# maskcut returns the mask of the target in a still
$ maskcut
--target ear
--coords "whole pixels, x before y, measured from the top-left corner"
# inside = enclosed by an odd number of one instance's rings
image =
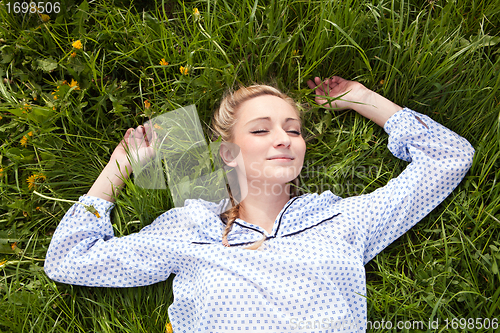
[[[222,142],[220,146],[219,153],[221,157],[225,164],[231,167],[235,167],[239,164],[236,161],[236,157],[237,157],[240,151],[240,149],[238,145],[228,142]]]

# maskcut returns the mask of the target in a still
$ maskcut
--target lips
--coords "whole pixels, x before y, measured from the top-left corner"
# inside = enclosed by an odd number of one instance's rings
[[[277,155],[275,156],[274,156],[270,158],[267,159],[269,160],[280,159],[284,159],[293,160],[294,158],[294,157],[287,155]]]

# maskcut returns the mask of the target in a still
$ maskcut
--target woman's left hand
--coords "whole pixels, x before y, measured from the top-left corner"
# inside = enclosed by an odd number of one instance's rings
[[[318,77],[308,81],[308,85],[311,89],[315,89],[316,99],[317,103],[327,108],[333,108],[339,110],[348,109],[352,109],[367,118],[372,120],[383,128],[386,121],[394,114],[403,108],[382,96],[367,88],[359,82],[346,80],[338,76],[334,76],[323,81]]]
[[[310,89],[315,89],[316,98],[315,99],[317,103],[327,108],[333,108],[338,110],[349,109],[356,109],[356,106],[364,102],[363,98],[370,90],[363,86],[361,83],[344,79],[338,76],[333,76],[332,78],[328,78],[323,81],[318,77],[314,77],[314,81],[310,79],[307,83]],[[336,98],[340,99],[332,100]]]

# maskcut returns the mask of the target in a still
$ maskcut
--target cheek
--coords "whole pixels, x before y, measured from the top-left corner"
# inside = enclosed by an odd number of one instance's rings
[[[297,143],[298,149],[298,153],[302,159],[304,159],[306,148],[306,144],[304,140],[302,139]]]
[[[261,155],[265,153],[265,151],[266,143],[262,141],[264,140],[259,140],[259,138],[251,137],[249,137],[244,143],[244,148],[242,149],[248,158],[256,157]]]
[[[250,138],[240,145],[241,158],[248,172],[253,169],[259,169],[262,162],[261,160],[265,151],[262,144],[263,143],[258,140]]]
[[[297,153],[298,163],[300,170],[299,168],[299,172],[303,167],[305,156],[306,146],[304,142],[303,145],[302,145]]]

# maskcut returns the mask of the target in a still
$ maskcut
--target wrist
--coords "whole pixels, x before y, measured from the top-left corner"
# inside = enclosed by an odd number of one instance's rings
[[[104,168],[97,179],[92,186],[88,192],[87,195],[96,197],[101,198],[110,202],[114,202],[116,196],[124,185],[124,179],[128,178],[131,171],[130,166],[126,166],[125,162],[115,159],[111,159],[108,163]]]
[[[394,103],[386,98],[375,92],[369,89],[365,88],[366,89],[361,100],[361,104],[357,104],[355,111],[356,111],[363,116],[370,119],[382,127],[384,127],[386,121],[394,114],[402,109],[400,106]]]
[[[372,105],[373,103],[374,95],[375,93],[371,90],[367,88],[363,85],[359,84],[358,88],[354,91],[354,96],[356,97],[354,101],[358,103],[353,104],[355,105],[353,109],[357,112],[361,108],[365,107],[367,105]]]
[[[119,159],[115,158],[111,158],[107,165],[104,168],[111,172],[113,171],[115,172],[117,176],[123,175],[125,176],[129,176],[132,172],[132,168],[129,160],[125,157],[126,158],[121,158]]]
[[[347,94],[342,98],[344,104],[345,104],[344,108],[353,110],[359,113],[363,113],[363,109],[365,109],[367,105],[371,105],[373,102],[373,96],[374,92],[366,87],[362,84],[358,82],[353,82]]]

